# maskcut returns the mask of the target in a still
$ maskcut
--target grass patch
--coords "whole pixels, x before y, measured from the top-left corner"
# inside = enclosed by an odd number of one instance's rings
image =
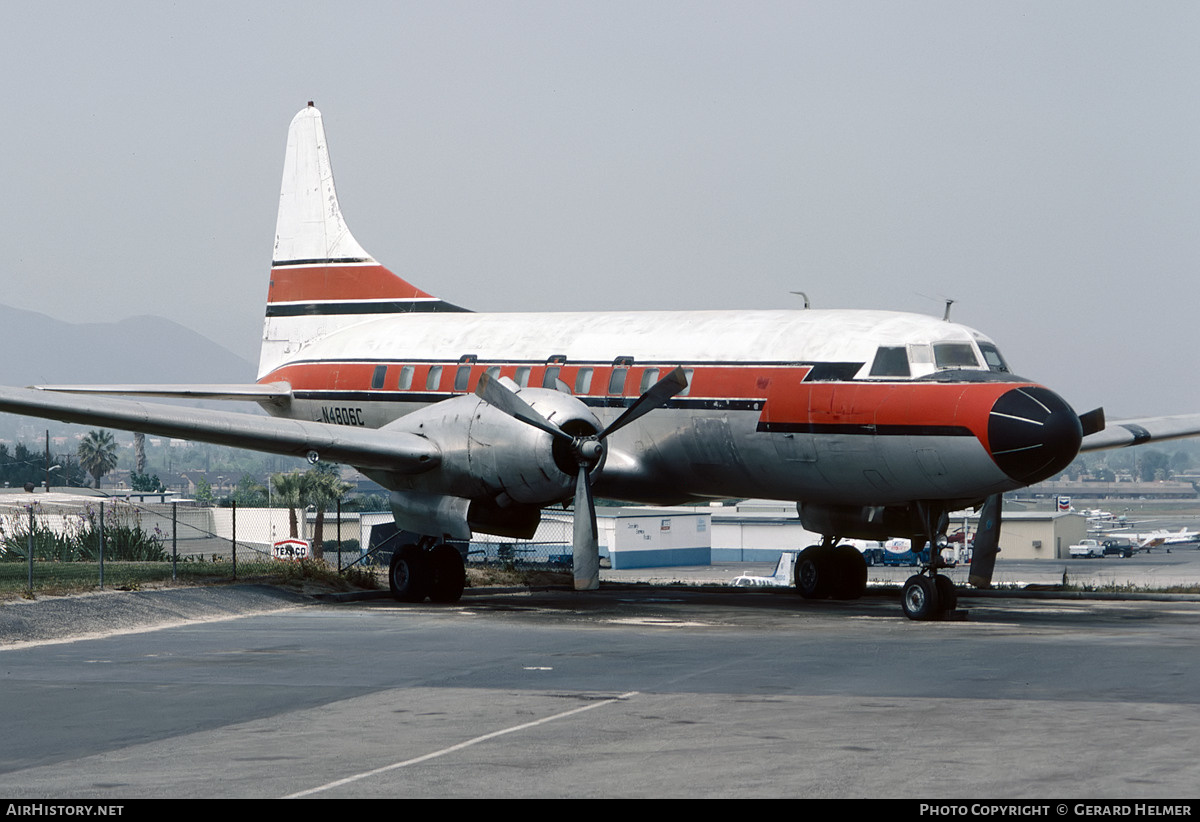
[[[1137,585],[1130,583],[1079,584],[1069,583],[1065,585],[1055,586],[1053,590],[1087,593],[1131,593],[1154,594],[1200,594],[1200,585],[1173,585],[1161,586]]]

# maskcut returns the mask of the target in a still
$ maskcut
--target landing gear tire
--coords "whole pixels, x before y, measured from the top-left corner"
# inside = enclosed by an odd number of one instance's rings
[[[906,582],[902,590],[901,604],[905,615],[910,619],[920,621],[929,621],[938,619],[942,612],[939,602],[939,594],[937,582],[924,575],[917,574],[910,577]]]
[[[938,595],[939,607],[940,611],[939,616],[943,618],[947,615],[956,610],[958,605],[956,588],[952,580],[945,576],[939,574],[934,579]]]
[[[389,571],[389,579],[391,594],[397,601],[415,603],[423,602],[427,595],[430,579],[429,558],[425,551],[415,545],[409,544],[399,548],[393,555]]]
[[[429,591],[430,600],[435,603],[454,603],[460,600],[465,584],[465,571],[462,556],[458,549],[442,542],[431,550],[428,559],[432,573]]]
[[[831,551],[823,546],[813,545],[804,549],[797,558],[794,574],[796,587],[801,596],[807,599],[825,599],[832,593],[835,565]]]
[[[832,552],[833,576],[831,588],[831,598],[839,600],[854,600],[862,597],[866,589],[868,572],[866,560],[861,552],[851,545],[837,545]]]

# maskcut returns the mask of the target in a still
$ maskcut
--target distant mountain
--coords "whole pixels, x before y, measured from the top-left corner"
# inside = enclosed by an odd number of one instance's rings
[[[4,354],[0,359],[0,384],[13,386],[72,383],[253,383],[256,366],[213,341],[170,320],[155,316],[141,316],[110,323],[67,323],[33,312],[0,305],[0,332]]]

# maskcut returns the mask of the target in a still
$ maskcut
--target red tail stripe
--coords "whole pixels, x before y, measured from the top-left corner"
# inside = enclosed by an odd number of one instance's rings
[[[308,301],[433,298],[429,294],[412,285],[381,265],[350,266],[335,265],[273,268],[267,303],[299,302]]]

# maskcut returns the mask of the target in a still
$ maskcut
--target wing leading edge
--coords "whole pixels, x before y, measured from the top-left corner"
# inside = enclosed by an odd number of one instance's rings
[[[1147,442],[1192,437],[1200,435],[1200,413],[1187,415],[1151,417],[1108,422],[1104,430],[1084,436],[1079,452],[1084,452],[1140,445]]]
[[[106,426],[136,432],[205,442],[291,456],[306,457],[315,452],[321,459],[342,462],[362,468],[379,468],[407,474],[421,473],[436,467],[441,459],[438,447],[420,435],[383,429],[358,429],[324,423],[262,416],[242,413],[180,407],[95,396],[79,397],[31,389],[0,387],[0,412],[49,418],[64,422]]]
[[[282,402],[291,399],[291,386],[284,382],[272,383],[232,384],[118,384],[83,385],[53,385],[33,386],[37,390],[61,393],[121,396],[136,396],[179,399],[266,401]]]

